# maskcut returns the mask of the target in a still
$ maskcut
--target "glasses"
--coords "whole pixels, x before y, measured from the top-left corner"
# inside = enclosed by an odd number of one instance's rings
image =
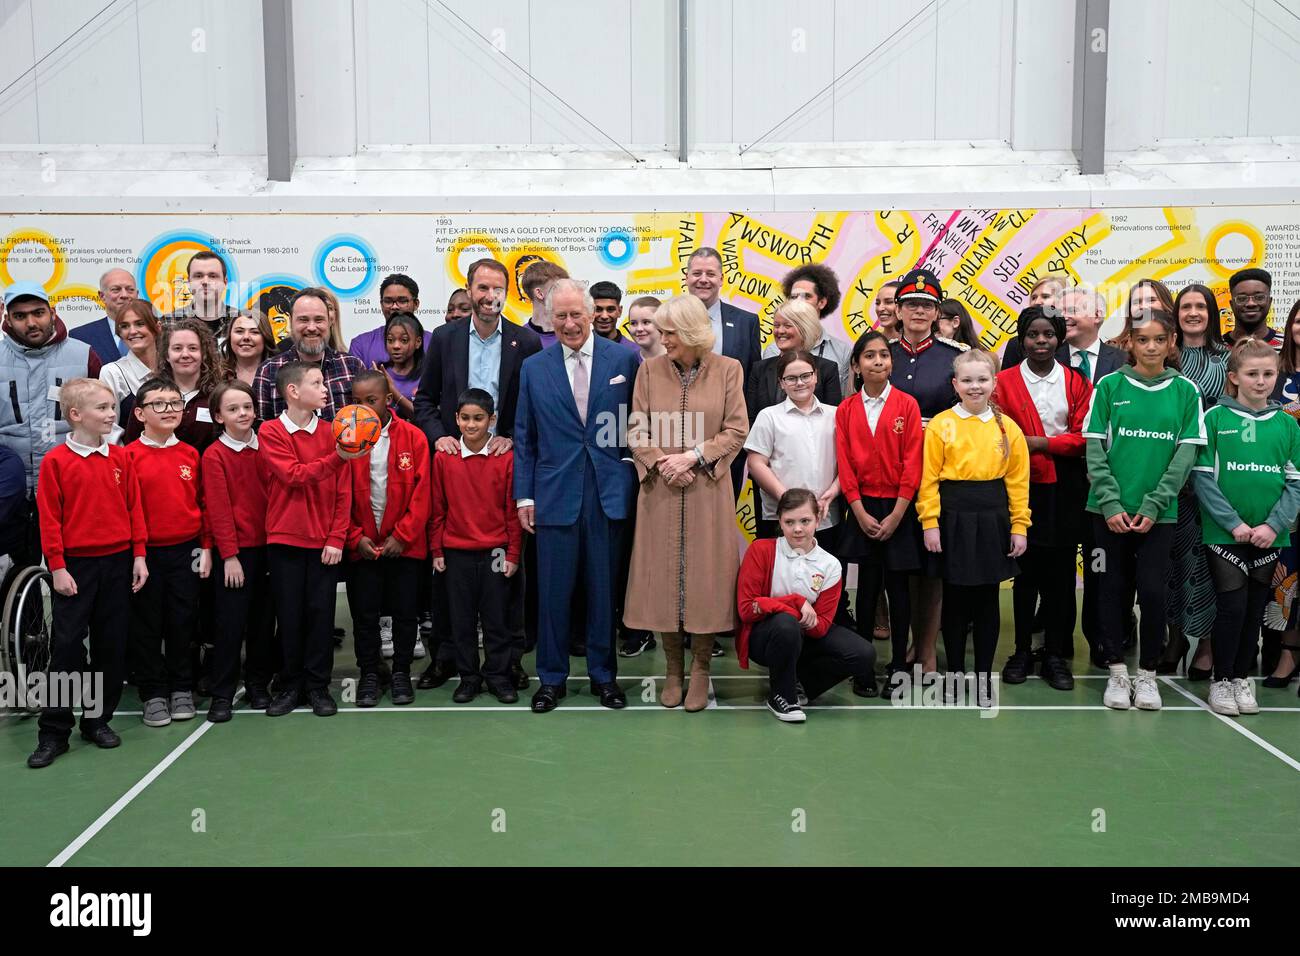
[[[815,377],[815,372],[808,372],[795,375],[783,376],[780,380],[782,383],[790,386],[809,383]]]
[[[903,309],[917,312],[928,311],[937,311],[937,304],[924,300],[908,299],[899,304]]]
[[[1238,293],[1231,296],[1234,302],[1241,305],[1252,304],[1264,304],[1269,297],[1269,293],[1256,293],[1250,294]]]
[[[167,412],[180,411],[184,409],[184,400],[167,400],[169,401],[158,400],[144,403],[145,407],[154,412],[159,414]]]
[[[401,299],[387,298],[381,299],[381,305],[389,307],[397,307],[410,306],[414,301],[409,297],[399,298]]]

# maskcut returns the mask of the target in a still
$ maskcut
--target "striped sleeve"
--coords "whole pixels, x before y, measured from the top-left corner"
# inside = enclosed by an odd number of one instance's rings
[[[1109,438],[1112,378],[1117,372],[1103,377],[1092,391],[1085,416],[1082,435],[1085,439],[1092,438],[1105,441]]]

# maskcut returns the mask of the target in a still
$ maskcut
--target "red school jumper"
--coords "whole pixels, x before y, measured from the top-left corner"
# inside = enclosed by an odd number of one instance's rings
[[[202,468],[205,507],[214,544],[222,560],[237,556],[241,549],[259,547],[266,545],[267,477],[261,462],[260,448],[247,447],[237,452],[219,438],[203,453]]]
[[[737,658],[742,668],[748,669],[748,643],[752,627],[773,613],[788,613],[798,620],[805,598],[798,594],[771,596],[772,581],[777,539],[757,539],[749,546],[739,569],[737,589],[737,608],[742,624],[737,634],[736,645]],[[822,638],[832,626],[843,583],[842,579],[821,592],[813,606],[817,616],[817,624],[803,633],[805,637]],[[756,600],[758,606],[757,613],[754,608]]]
[[[281,417],[264,422],[258,434],[260,450],[268,481],[266,526],[267,543],[311,549],[344,548],[350,519],[351,487],[347,461],[336,453],[331,423],[317,418],[312,432],[304,428],[289,434]]]
[[[199,454],[195,447],[178,440],[163,447],[157,447],[135,440],[125,447],[137,473],[148,532],[148,545],[152,547],[168,547],[198,538],[203,549],[212,547],[211,536],[204,513]]]
[[[147,533],[138,480],[130,456],[125,448],[109,444],[107,457],[97,452],[83,458],[61,443],[51,449],[42,460],[38,476],[37,501],[43,550],[51,571],[66,569],[66,557],[103,557],[130,548],[134,557],[145,557]]]

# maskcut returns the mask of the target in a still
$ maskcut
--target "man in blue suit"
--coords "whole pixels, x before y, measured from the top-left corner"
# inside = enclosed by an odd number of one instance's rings
[[[104,317],[69,330],[69,337],[87,343],[105,365],[114,362],[126,355],[128,350],[125,344],[116,334],[115,317],[124,305],[138,296],[134,278],[126,269],[112,267],[101,276],[99,284],[99,298],[107,313]]]
[[[558,341],[522,363],[514,431],[515,496],[523,530],[536,534],[539,587],[539,627],[536,662],[541,686],[531,700],[535,713],[551,712],[566,693],[571,612],[576,591],[585,604],[586,652],[591,690],[603,706],[620,710],[627,701],[616,681],[614,591],[625,523],[635,505],[636,477],[626,446],[626,427],[639,360],[636,354],[592,333],[593,302],[582,282],[560,278],[544,300]]]
[[[714,353],[734,358],[741,363],[746,388],[751,368],[761,360],[761,349],[758,318],[756,314],[730,305],[719,300],[723,279],[722,255],[713,247],[701,246],[692,253],[687,262],[684,282],[686,291],[700,299],[708,311],[715,335]],[[738,498],[741,493],[746,457],[738,454],[731,467],[734,495]]]

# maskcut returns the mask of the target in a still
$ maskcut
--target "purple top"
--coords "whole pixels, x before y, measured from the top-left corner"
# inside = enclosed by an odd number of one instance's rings
[[[619,332],[617,339],[606,339],[624,347],[635,353],[640,357],[641,353],[640,348],[635,341]]]
[[[528,320],[526,327],[537,335],[541,340],[542,349],[544,349],[555,343],[557,339],[555,331],[545,331]]]
[[[405,398],[413,401],[415,393],[420,382],[422,371],[421,367],[414,367],[410,376],[403,376],[390,367],[386,367],[386,371],[397,388],[398,392]]]
[[[382,364],[390,360],[386,348],[386,326],[381,326],[355,336],[349,345],[348,352],[352,355],[361,360],[367,369],[371,368],[375,363]],[[428,351],[432,332],[425,330],[424,335],[424,350]]]

